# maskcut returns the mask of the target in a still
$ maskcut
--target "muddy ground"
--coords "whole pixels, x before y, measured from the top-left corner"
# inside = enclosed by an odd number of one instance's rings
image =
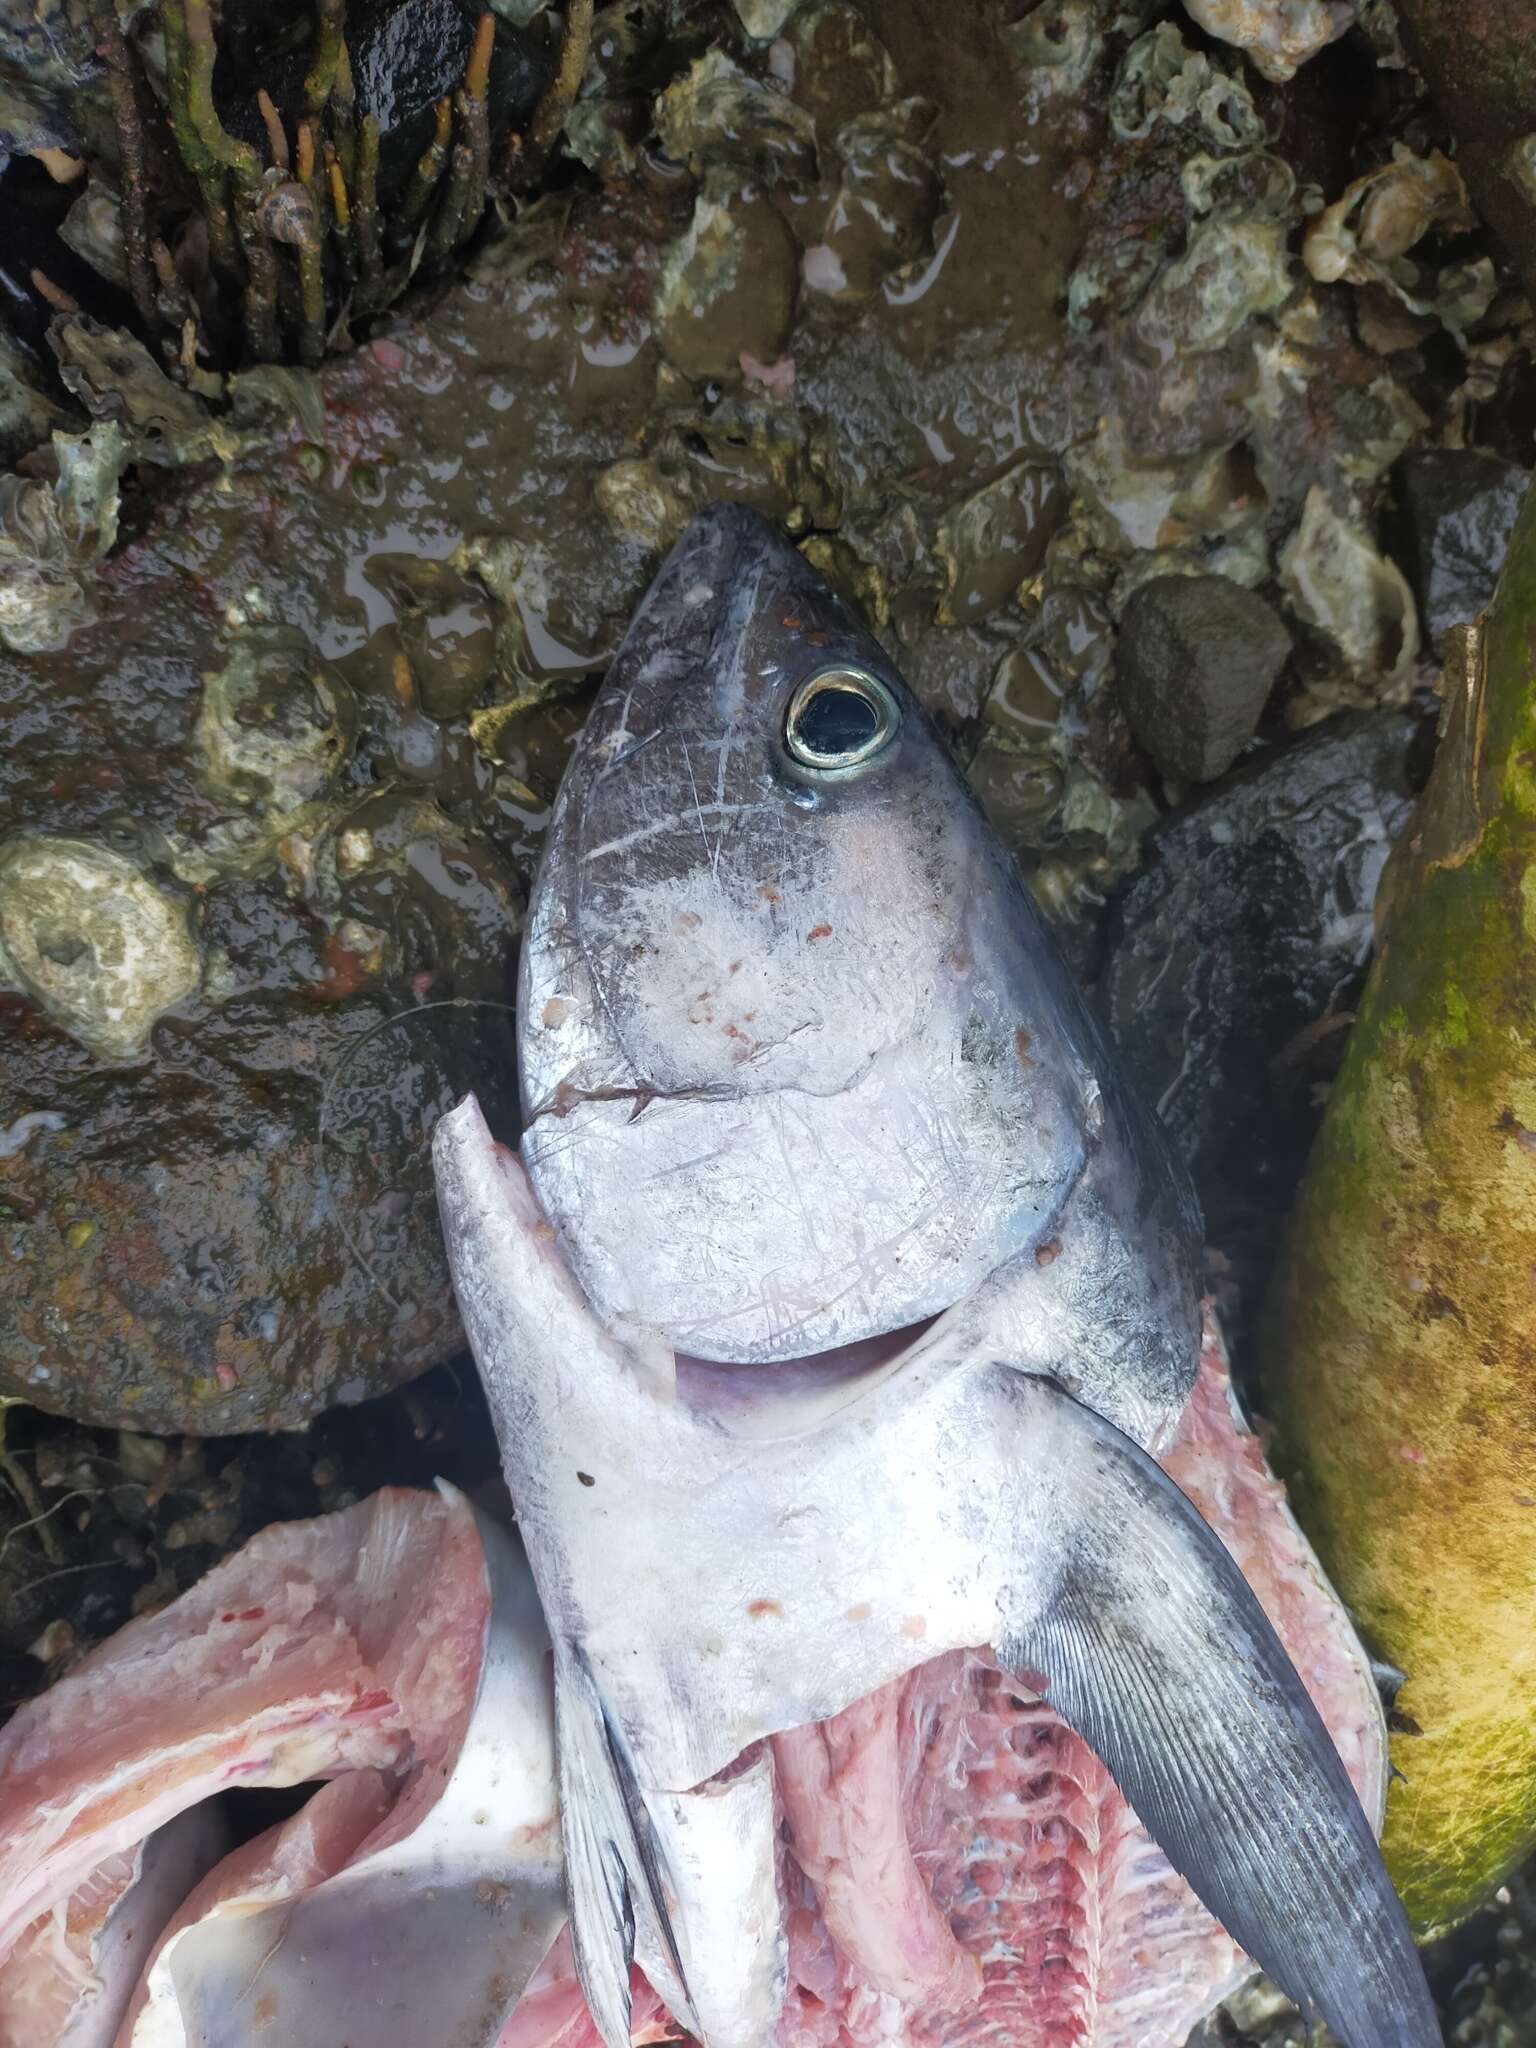
[[[41,58],[19,10],[0,7],[0,121],[15,219],[0,426],[16,475],[0,489],[0,972],[0,1712],[132,1615],[162,1603],[261,1525],[439,1475],[494,1498],[496,1454],[438,1249],[425,1141],[436,1115],[472,1084],[510,1130],[514,937],[564,757],[627,614],[693,507],[736,496],[775,516],[865,612],[940,725],[1195,1168],[1238,1367],[1368,957],[1375,881],[1433,758],[1439,652],[1484,601],[1536,447],[1531,308],[1460,183],[1452,139],[1379,1],[1318,50],[1242,53],[1172,5],[1046,0],[941,11],[910,0],[741,0],[738,7],[623,1],[598,10],[575,104],[558,104],[559,23],[502,9],[486,98],[489,174],[444,227],[450,169],[395,273],[327,255],[324,333],[309,316],[300,242],[269,238],[282,272],[263,341],[155,105],[155,18],[124,8],[167,261],[149,300],[133,267],[136,172],[110,119],[102,57],[66,7]],[[1529,1888],[1518,1887],[1433,1956],[1451,2041],[1536,2041]],[[384,134],[379,210],[386,257],[442,80],[435,73]],[[229,128],[272,154],[229,46],[216,79]],[[92,262],[57,232],[94,190],[119,238]],[[1256,1998],[1207,2037],[1301,2038]],[[451,10],[454,66],[470,63],[475,10]]]

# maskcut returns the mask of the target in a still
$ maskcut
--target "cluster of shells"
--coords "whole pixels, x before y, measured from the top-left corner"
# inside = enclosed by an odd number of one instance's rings
[[[1409,447],[1466,445],[1477,408],[1532,343],[1531,309],[1498,275],[1454,162],[1412,127],[1340,190],[1305,182],[1276,146],[1284,105],[1273,89],[1353,24],[1348,5],[1228,6],[1200,0],[1115,48],[1092,0],[1047,0],[1009,30],[1017,87],[1041,122],[1086,96],[1107,95],[1109,136],[1084,204],[1089,233],[1065,294],[1075,425],[1047,433],[968,498],[929,510],[907,501],[873,517],[839,488],[837,454],[802,427],[788,517],[808,533],[804,545],[886,627],[893,580],[933,578],[938,621],[975,631],[967,653],[993,669],[979,721],[963,737],[977,785],[1013,842],[1041,856],[1036,886],[1055,908],[1106,890],[1136,859],[1154,807],[1125,766],[1124,708],[1104,685],[1133,595],[1157,578],[1214,576],[1255,597],[1245,616],[1256,638],[1278,650],[1267,674],[1292,729],[1344,709],[1404,702],[1432,673],[1409,582],[1381,536],[1391,470]],[[767,44],[742,64],[714,51],[657,101],[654,128],[701,181],[688,231],[663,251],[654,315],[661,348],[680,378],[740,392],[750,435],[794,377],[787,351],[797,315],[819,304],[857,305],[923,269],[954,224],[925,134],[932,108],[899,90],[863,32],[869,104],[828,133],[813,83],[833,38],[860,39],[843,10],[818,7],[747,15]],[[658,548],[678,531],[698,493],[663,430],[650,457],[617,465],[600,487],[614,523]],[[1169,796],[1229,765],[1231,752],[1202,771],[1140,732]],[[590,161],[611,167],[622,144],[603,131],[600,99],[579,108]],[[1383,65],[1404,70],[1385,9],[1368,22]],[[1271,695],[1260,689],[1241,746]]]

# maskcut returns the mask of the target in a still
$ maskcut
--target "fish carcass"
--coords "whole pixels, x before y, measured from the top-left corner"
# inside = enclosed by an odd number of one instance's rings
[[[713,507],[676,544],[613,662],[571,760],[547,839],[520,966],[519,1037],[525,1125],[517,1154],[497,1145],[470,1098],[439,1123],[434,1151],[449,1260],[553,1641],[562,1824],[578,1971],[606,2048],[628,2040],[634,1963],[703,2048],[899,2039],[1154,2048],[1175,2042],[1253,1959],[1352,2048],[1422,2048],[1439,2035],[1407,1924],[1379,1861],[1382,1723],[1363,1658],[1234,1416],[1211,1338],[1202,1357],[1196,1207],[1158,1126],[1130,1094],[1022,885],[887,655],[785,540],[743,507]]]

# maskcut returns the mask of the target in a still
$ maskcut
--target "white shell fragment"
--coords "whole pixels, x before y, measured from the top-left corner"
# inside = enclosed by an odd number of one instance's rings
[[[128,857],[84,839],[19,835],[0,847],[0,982],[33,997],[53,1020],[90,1050],[107,1059],[131,1059],[144,1052],[153,1023],[198,988],[202,961],[190,929],[187,903],[156,886]]]
[[[1184,0],[1189,17],[1214,36],[1243,50],[1263,77],[1278,83],[1291,79],[1298,68],[1350,27],[1356,13],[1351,0]]]
[[[1411,668],[1420,645],[1414,600],[1398,567],[1379,552],[1358,522],[1337,512],[1322,489],[1314,486],[1307,496],[1300,525],[1282,550],[1279,561],[1280,578],[1299,617],[1325,636],[1352,671],[1405,675]]]

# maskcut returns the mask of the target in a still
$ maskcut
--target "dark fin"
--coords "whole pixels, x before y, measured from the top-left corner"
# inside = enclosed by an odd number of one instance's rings
[[[662,1883],[654,1835],[626,1747],[608,1716],[581,1650],[569,1645],[557,1657],[555,1693],[556,1737],[561,1797],[561,1822],[577,1975],[605,2048],[630,2048],[631,1968],[635,1955],[637,1918],[646,1924],[655,1948],[675,1972],[675,1984],[657,1986],[682,2024],[697,2031]]]
[[[1307,2015],[1322,2017],[1346,2048],[1436,2048],[1442,2037],[1405,1914],[1389,1881],[1371,1829],[1332,1742],[1287,1654],[1234,1561],[1191,1503],[1153,1460],[1109,1423],[1042,1380],[1053,1432],[1070,1451],[1058,1464],[1067,1546],[1061,1579],[1041,1621],[997,1650],[1011,1669],[1045,1673],[1050,1702],[1099,1755],[1149,1832],[1210,1912]]]

